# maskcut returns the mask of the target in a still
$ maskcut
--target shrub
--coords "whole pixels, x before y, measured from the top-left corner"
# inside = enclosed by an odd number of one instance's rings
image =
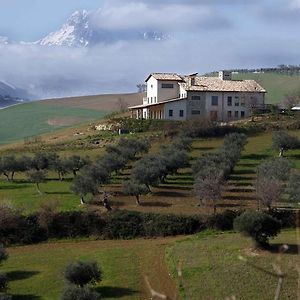
[[[121,211],[116,211],[115,213],[108,215],[106,219],[107,223],[104,234],[106,238],[115,239],[129,239],[141,236],[143,236],[143,215],[137,212]]]
[[[3,245],[1,243],[0,245],[0,264],[8,258],[8,255]]]
[[[67,286],[64,290],[61,297],[61,300],[99,300],[101,299],[100,294],[87,287],[80,287],[69,285],[71,286]]]
[[[12,298],[12,296],[6,295],[0,295],[0,300],[11,300]]]
[[[227,210],[223,212],[215,215],[214,216],[210,216],[207,220],[207,226],[210,228],[220,230],[232,230],[233,228],[233,224],[235,219],[239,214],[239,212],[237,211]]]
[[[281,222],[266,213],[253,211],[246,211],[234,220],[234,229],[242,233],[243,235],[251,237],[255,241],[258,246],[264,247],[268,246],[270,237],[274,237],[280,232],[281,226]]]
[[[4,273],[0,273],[0,292],[2,291],[6,291],[6,290],[8,286],[8,278],[6,274]]]
[[[66,268],[64,276],[69,283],[74,284],[81,287],[89,283],[95,283],[99,281],[101,281],[101,277],[102,277],[101,271],[96,262],[92,261],[86,262],[81,261],[77,261],[77,262],[70,263]]]

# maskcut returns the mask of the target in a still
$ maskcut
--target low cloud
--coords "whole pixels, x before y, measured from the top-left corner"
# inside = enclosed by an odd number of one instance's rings
[[[201,29],[230,28],[232,24],[230,20],[216,9],[212,9],[209,5],[195,4],[194,1],[188,1],[183,3],[178,1],[173,1],[161,2],[155,6],[153,2],[151,4],[144,2],[118,2],[114,1],[105,4],[102,8],[92,14],[92,18],[94,25],[103,30],[154,30],[152,29],[171,32],[191,30],[193,31]]]

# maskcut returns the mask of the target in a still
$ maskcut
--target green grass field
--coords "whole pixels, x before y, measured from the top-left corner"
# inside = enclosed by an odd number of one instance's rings
[[[32,102],[11,107],[0,111],[0,118],[1,122],[0,131],[0,144],[5,144],[26,138],[50,132],[53,132],[59,129],[77,125],[81,123],[88,122],[93,120],[100,119],[105,116],[108,112],[89,109],[66,107],[58,107],[53,104],[45,104],[42,102]]]
[[[234,75],[234,79],[251,79],[255,80],[260,84],[267,90],[266,99],[266,103],[273,104],[280,103],[286,94],[294,92],[299,91],[300,81],[300,76],[291,76],[273,73],[256,73],[258,74],[250,73],[242,73]]]
[[[13,300],[54,300],[58,299],[65,284],[63,276],[64,269],[68,263],[78,259],[83,260],[96,260],[101,267],[103,272],[103,281],[96,285],[96,289],[101,293],[104,299],[149,299],[149,291],[145,288],[144,276],[148,276],[152,286],[161,291],[167,293],[176,289],[175,285],[168,274],[167,266],[165,262],[165,248],[175,239],[157,239],[152,240],[112,241],[67,241],[56,243],[55,242],[29,246],[15,247],[8,248],[9,255],[9,259],[1,266],[0,270],[7,273],[10,279],[9,288],[9,294],[13,294]]]
[[[177,213],[189,214],[202,213],[211,213],[203,208],[199,207],[197,198],[192,194],[193,186],[193,177],[191,173],[191,169],[181,169],[177,175],[168,176],[166,183],[162,184],[158,187],[152,189],[152,193],[141,197],[141,206],[137,207],[133,197],[119,195],[110,197],[112,207],[121,209],[136,210],[144,212]],[[219,203],[219,210],[234,208],[256,207],[256,203],[254,191],[255,176],[256,168],[263,160],[278,156],[271,146],[272,140],[272,133],[266,133],[255,136],[248,137],[248,142],[243,153],[242,157],[233,172],[224,188],[223,198]],[[7,182],[3,176],[0,185],[0,204],[5,203],[13,206],[27,213],[35,211],[43,204],[52,201],[57,202],[59,209],[64,211],[75,209],[81,209],[79,198],[70,191],[70,185],[72,181],[72,176],[68,176],[65,181],[59,181],[56,173],[50,173],[48,181],[40,185],[44,194],[40,196],[37,192],[34,184],[27,182],[23,174],[16,174],[16,182]],[[223,139],[209,139],[203,140],[199,139],[194,142],[190,157],[195,158],[206,152],[214,151],[220,147],[222,143]],[[111,183],[104,186],[105,190],[112,193],[121,191],[122,182],[130,177],[130,169],[125,169],[120,176],[114,176]],[[300,149],[286,152],[286,156],[292,161],[294,168],[300,169]],[[80,152],[83,155],[89,155],[93,158],[103,153],[103,149]],[[158,143],[153,143],[151,151],[158,151]],[[290,133],[300,138],[300,131],[291,131]],[[282,206],[289,206],[289,203],[278,203]],[[61,153],[63,156],[67,153]]]
[[[297,284],[298,278],[296,266],[299,262],[299,255],[297,255],[296,239],[296,235],[295,231],[285,231],[275,239],[271,241],[272,247],[272,251],[255,250],[250,239],[242,237],[238,233],[210,234],[204,232],[182,241],[178,241],[175,245],[167,249],[168,262],[177,281],[181,292],[182,299],[195,300],[201,299],[206,300],[215,299],[213,300],[230,299],[234,296],[238,299],[248,300],[257,299],[265,300],[274,298],[278,280],[277,278],[263,272],[250,265],[253,264],[259,268],[263,268],[268,272],[274,272],[272,264],[278,264],[282,269],[285,275],[280,299],[297,299]],[[278,257],[278,246],[286,243],[291,248],[284,254]],[[245,258],[249,261],[245,262],[238,259],[239,255]],[[182,276],[178,277],[178,268],[181,268]]]

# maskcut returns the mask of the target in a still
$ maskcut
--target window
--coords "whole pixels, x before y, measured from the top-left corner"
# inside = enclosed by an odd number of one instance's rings
[[[236,107],[239,106],[239,97],[235,97],[235,105]]]
[[[238,118],[239,116],[239,112],[237,111],[235,111],[235,118]]]
[[[231,119],[232,117],[232,111],[228,111],[227,113],[228,119]]]
[[[182,117],[184,117],[184,110],[180,110],[179,112],[179,116]]]
[[[212,104],[210,105],[214,106],[218,106],[218,96],[212,96],[212,103],[211,101]]]
[[[200,110],[192,110],[191,113],[193,115],[200,115],[201,111],[200,113]]]
[[[192,95],[191,98],[191,100],[201,100],[201,96],[197,95]]]
[[[161,87],[164,88],[169,89],[173,89],[174,88],[174,84],[166,83],[162,83]]]
[[[244,118],[245,116],[245,111],[241,111],[241,118]]]
[[[243,97],[245,96],[241,97],[241,106],[244,107],[245,105],[245,97]]]
[[[227,106],[232,106],[232,98],[230,95],[227,99]]]
[[[151,84],[151,88],[153,88],[153,84]]]
[[[156,99],[157,99],[155,95],[154,100],[155,104],[156,103]]]
[[[173,117],[173,110],[169,110],[169,117]]]
[[[153,98],[152,96],[151,99],[151,103],[152,105]]]

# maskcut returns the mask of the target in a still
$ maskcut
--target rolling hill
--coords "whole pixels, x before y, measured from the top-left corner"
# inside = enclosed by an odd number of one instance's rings
[[[300,76],[295,75],[293,76],[283,74],[273,73],[240,73],[238,74],[234,74],[233,79],[251,79],[255,80],[267,90],[266,99],[266,103],[271,104],[277,104],[281,102],[285,95],[296,91],[300,90]]]
[[[144,94],[140,93],[134,93],[132,94],[124,94],[106,95],[79,97],[47,100],[26,103],[0,110],[0,144],[6,144],[30,137],[55,131],[62,128],[70,127],[100,119],[112,112],[119,111],[122,105],[135,105],[141,103]]]

